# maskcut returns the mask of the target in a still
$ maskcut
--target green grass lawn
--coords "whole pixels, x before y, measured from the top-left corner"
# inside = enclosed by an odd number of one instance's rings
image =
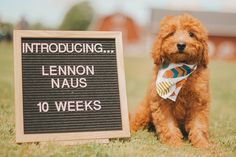
[[[0,43],[0,156],[40,156],[59,156],[63,157],[68,156],[98,156],[105,157],[109,156],[116,157],[125,157],[129,156],[146,157],[152,156],[156,157],[171,156],[185,157],[202,156],[211,156],[215,157],[220,156],[236,156],[236,62],[211,61],[210,65],[211,75],[210,84],[211,82],[212,99],[210,117],[210,140],[214,143],[208,150],[200,150],[192,147],[187,140],[182,148],[172,148],[161,144],[153,132],[141,131],[133,134],[129,140],[121,140],[115,139],[111,140],[109,144],[95,144],[95,143],[80,145],[59,145],[61,144],[51,142],[39,144],[22,144],[20,145],[15,143],[14,95],[13,72],[13,54],[12,45],[4,43]],[[125,61],[127,88],[129,111],[133,112],[145,93],[146,87],[151,75],[152,63],[148,57],[145,58],[138,57],[134,58],[126,58]]]

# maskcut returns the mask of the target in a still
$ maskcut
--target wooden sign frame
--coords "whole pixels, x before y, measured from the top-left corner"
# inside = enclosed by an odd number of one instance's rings
[[[113,138],[130,137],[130,133],[128,115],[127,101],[125,80],[124,69],[123,53],[122,44],[122,36],[120,32],[108,32],[86,31],[46,31],[14,30],[14,72],[15,94],[15,108],[16,130],[16,143],[29,142],[52,141],[68,141],[72,140],[101,139]],[[21,41],[23,37],[42,38],[102,38],[114,38],[116,45],[116,52],[117,66],[119,87],[120,101],[121,118],[122,124],[122,130],[110,131],[79,132],[57,133],[24,134],[24,129],[23,105],[22,78],[22,56],[21,45],[22,41]]]

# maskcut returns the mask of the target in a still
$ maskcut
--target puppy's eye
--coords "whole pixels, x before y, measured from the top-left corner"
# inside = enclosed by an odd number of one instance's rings
[[[175,33],[175,31],[171,32],[167,35],[169,37],[174,35]]]
[[[189,35],[191,38],[195,36],[193,32],[189,32]]]

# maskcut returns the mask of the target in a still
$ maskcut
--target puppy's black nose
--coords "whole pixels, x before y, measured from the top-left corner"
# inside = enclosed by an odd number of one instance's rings
[[[183,52],[186,46],[186,44],[184,43],[177,43],[177,47],[179,52]]]

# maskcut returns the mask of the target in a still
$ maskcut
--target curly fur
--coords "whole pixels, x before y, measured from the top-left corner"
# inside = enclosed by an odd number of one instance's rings
[[[145,97],[139,106],[135,115],[136,116],[131,116],[131,127],[132,131],[135,131],[146,128],[150,122],[154,124],[157,133],[162,143],[174,146],[178,146],[182,144],[183,132],[186,132],[191,143],[196,147],[205,148],[209,146],[208,135],[208,126],[209,104],[210,99],[208,79],[209,80],[207,64],[208,62],[207,33],[201,22],[188,14],[184,14],[179,16],[168,16],[163,19],[160,24],[160,31],[155,41],[152,52],[152,56],[154,63],[153,75]],[[163,99],[157,94],[155,85],[156,77],[160,67],[164,63],[178,63],[197,64],[197,69],[191,75],[183,86],[175,102],[168,99]],[[186,43],[186,47],[183,53],[179,53],[176,44],[180,42],[180,41]]]

